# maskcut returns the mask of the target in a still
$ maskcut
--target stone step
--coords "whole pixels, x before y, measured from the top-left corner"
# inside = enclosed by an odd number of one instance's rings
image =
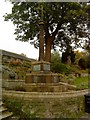
[[[14,114],[11,112],[6,111],[2,114],[1,119],[1,120],[5,119],[4,120],[12,116]]]
[[[4,102],[0,101],[0,107],[4,104],[2,103]]]
[[[6,111],[8,109],[2,106],[0,108],[0,113]]]
[[[0,100],[0,106],[4,105],[3,104],[2,100]]]

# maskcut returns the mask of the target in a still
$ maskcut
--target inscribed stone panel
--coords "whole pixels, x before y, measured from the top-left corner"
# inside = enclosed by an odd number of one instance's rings
[[[33,71],[40,71],[40,65],[34,65],[33,67]]]
[[[50,71],[50,65],[48,64],[43,64],[43,70],[47,70]]]

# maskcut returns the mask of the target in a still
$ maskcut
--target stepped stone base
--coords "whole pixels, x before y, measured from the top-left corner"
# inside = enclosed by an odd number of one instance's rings
[[[36,83],[38,84],[32,83],[33,84],[29,83],[27,84],[25,84],[24,87],[25,91],[28,92],[59,92],[66,91],[69,89],[67,87],[62,85],[58,83],[54,84],[56,83],[48,83],[50,84],[42,83]]]
[[[33,74],[27,74],[26,77],[25,83],[58,83],[59,82],[58,75],[59,74],[48,73],[50,74],[46,74],[40,73],[42,74],[35,73],[31,73]]]
[[[56,92],[61,91],[61,85],[59,85],[59,79],[58,74],[52,73],[51,70],[51,66],[49,62],[43,61],[39,61],[37,62],[33,62],[32,65],[32,73],[28,74],[26,74],[25,84],[24,87],[25,91],[30,92]]]

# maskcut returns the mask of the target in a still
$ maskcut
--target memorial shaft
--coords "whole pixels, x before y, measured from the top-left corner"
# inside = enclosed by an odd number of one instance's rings
[[[44,61],[44,29],[43,28],[44,24],[42,19],[39,24],[40,26],[40,40],[39,53],[39,59],[40,61]]]

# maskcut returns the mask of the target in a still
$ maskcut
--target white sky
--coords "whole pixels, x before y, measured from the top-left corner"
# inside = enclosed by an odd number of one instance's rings
[[[11,22],[7,21],[4,21],[3,15],[5,15],[5,13],[11,13],[12,8],[12,4],[9,3],[11,2],[3,2],[6,0],[1,0],[0,5],[0,49],[5,50],[16,53],[20,54],[21,53],[27,54],[25,55],[30,58],[38,59],[39,54],[39,50],[35,49],[33,45],[31,45],[27,42],[16,41],[15,38],[14,31],[15,29],[13,28],[15,28],[12,22],[10,21]]]

